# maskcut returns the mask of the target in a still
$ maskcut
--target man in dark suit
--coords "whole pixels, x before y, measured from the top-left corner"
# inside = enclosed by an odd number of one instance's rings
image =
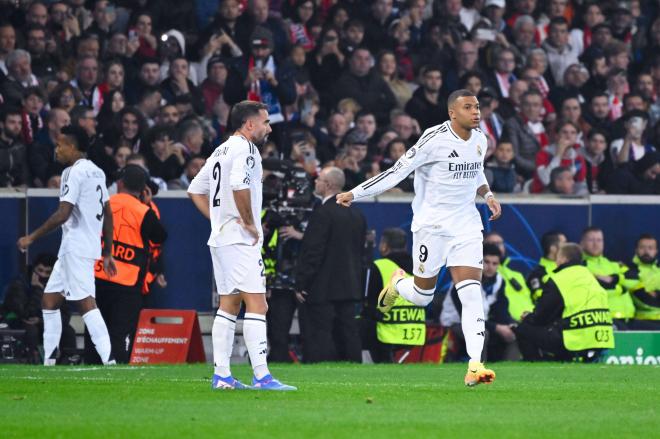
[[[362,259],[366,230],[366,221],[361,211],[357,208],[344,209],[335,202],[335,195],[342,190],[345,181],[344,172],[334,166],[322,170],[316,181],[315,193],[322,198],[322,205],[315,210],[310,219],[304,236],[296,270],[296,295],[299,301],[304,304],[303,332],[304,344],[304,361],[309,362],[346,360],[361,362],[361,346],[358,321],[359,305],[362,294]]]

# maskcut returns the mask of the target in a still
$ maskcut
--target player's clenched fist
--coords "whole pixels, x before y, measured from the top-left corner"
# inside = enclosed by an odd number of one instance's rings
[[[343,193],[337,194],[336,199],[337,204],[339,204],[346,207],[350,206],[354,198],[353,193],[351,192],[347,192]]]

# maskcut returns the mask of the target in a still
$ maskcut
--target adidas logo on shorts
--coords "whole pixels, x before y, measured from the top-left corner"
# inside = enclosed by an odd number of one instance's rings
[[[451,154],[447,157],[450,158],[458,158],[459,156],[455,150],[452,150]]]

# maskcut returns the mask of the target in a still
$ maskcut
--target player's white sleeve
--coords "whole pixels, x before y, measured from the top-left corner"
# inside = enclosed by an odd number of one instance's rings
[[[354,200],[379,194],[394,187],[418,167],[426,163],[428,148],[421,148],[431,139],[424,134],[417,143],[411,148],[389,169],[375,176],[359,185],[350,191],[353,194]]]
[[[240,149],[236,152],[233,158],[229,178],[230,187],[233,191],[237,191],[249,188],[253,177],[253,172],[257,162],[256,154],[258,154],[257,148],[251,143],[245,145],[241,145]]]
[[[483,166],[482,169],[478,175],[477,176],[477,189],[483,186],[483,185],[487,185],[488,187],[488,182],[486,176],[485,177]]]
[[[74,167],[71,167],[68,172],[68,176],[64,178],[61,184],[60,197],[60,202],[67,202],[73,205],[77,204],[80,193],[80,182],[78,177],[78,173],[74,171]]]
[[[211,159],[211,156],[206,161],[204,165],[199,172],[193,179],[188,187],[187,192],[193,194],[208,195],[210,192],[210,180],[211,170],[213,165],[216,161]]]

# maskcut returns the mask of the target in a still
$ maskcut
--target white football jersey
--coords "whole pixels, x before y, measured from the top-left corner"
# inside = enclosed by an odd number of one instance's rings
[[[366,181],[352,190],[355,199],[376,195],[393,187],[415,170],[414,181],[415,196],[412,203],[413,215],[411,230],[415,232],[423,227],[433,228],[440,234],[450,236],[470,235],[483,230],[481,218],[475,204],[476,190],[487,183],[483,170],[484,157],[487,147],[487,137],[478,129],[473,129],[469,140],[463,140],[451,129],[450,122],[446,121],[425,131],[416,144],[388,170]]]
[[[208,245],[212,247],[218,247],[235,244],[244,244],[251,245],[254,239],[238,222],[240,215],[233,196],[233,191],[250,189],[251,206],[254,221],[260,236],[258,247],[263,241],[263,233],[261,225],[260,216],[262,205],[262,172],[261,157],[256,146],[241,136],[231,136],[227,141],[217,147],[188,188],[188,193],[208,195],[209,199],[211,230]]]
[[[96,259],[101,258],[101,240],[104,215],[104,206],[109,197],[106,185],[106,177],[103,171],[88,159],[79,159],[74,164],[63,171],[60,189],[60,202],[68,202],[74,206],[71,215],[62,226],[63,234],[58,256],[70,253],[80,257]]]

